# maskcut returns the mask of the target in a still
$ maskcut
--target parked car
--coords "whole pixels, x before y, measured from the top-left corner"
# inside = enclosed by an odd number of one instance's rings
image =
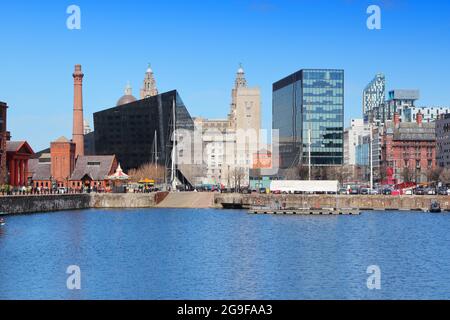
[[[386,189],[383,189],[383,195],[392,195],[392,189],[388,188],[384,188]]]
[[[359,190],[356,188],[352,188],[354,189],[350,189],[349,192],[350,195],[359,195]]]
[[[67,189],[63,187],[59,187],[57,191],[59,194],[63,194],[67,193]]]
[[[440,187],[438,190],[438,195],[449,195],[449,189],[448,189],[445,187]]]
[[[360,194],[363,195],[369,195],[370,193],[368,188],[361,188],[360,190]]]
[[[426,193],[426,192],[425,188],[419,187],[415,189],[414,192],[415,195],[425,195]]]
[[[408,189],[404,191],[404,194],[407,195],[413,195],[413,190],[412,189]]]
[[[436,195],[436,189],[432,188],[428,188],[427,190],[426,188],[426,194],[429,195]]]
[[[338,193],[342,195],[347,195],[348,194],[348,190],[346,188],[343,188],[339,189]]]

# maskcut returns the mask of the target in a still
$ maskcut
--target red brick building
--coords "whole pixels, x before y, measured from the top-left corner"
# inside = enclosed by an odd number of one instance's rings
[[[34,153],[32,149],[26,141],[7,141],[6,143],[7,159],[9,179],[9,184],[14,187],[25,186],[29,185],[28,176],[28,162]]]
[[[30,159],[29,164],[29,175],[32,181],[32,186],[35,188],[48,188],[48,189],[52,188],[51,165],[51,157],[49,153],[44,153],[38,158],[34,159]]]
[[[70,189],[81,190],[86,187],[99,189],[100,190],[106,190],[109,186],[108,176],[111,176],[116,170],[118,166],[118,162],[115,156],[78,156],[75,168],[71,176],[69,185]]]
[[[427,181],[427,173],[436,169],[436,144],[435,123],[423,123],[423,115],[418,113],[416,122],[410,123],[402,123],[398,114],[396,113],[393,121],[388,121],[383,131],[382,140],[382,164],[385,165],[392,174],[397,183],[406,182],[412,182],[421,183]]]
[[[70,177],[75,167],[75,154],[76,144],[70,141],[66,137],[61,137],[55,141],[51,143],[50,151],[51,159],[51,177],[58,187],[68,187]]]
[[[8,107],[6,103],[0,101],[0,184],[4,184],[7,183],[8,179],[7,165],[6,143],[8,139],[7,126],[7,111]]]

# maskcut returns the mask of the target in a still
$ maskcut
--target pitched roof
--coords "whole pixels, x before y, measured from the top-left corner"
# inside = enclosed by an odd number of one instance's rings
[[[114,168],[113,167],[115,156],[79,156],[77,159],[75,168],[70,179],[71,180],[81,180],[84,176],[88,175],[91,179],[96,181],[105,180],[107,176],[111,173]]]
[[[33,173],[35,172],[37,167],[39,164],[39,159],[29,159],[28,162],[28,171],[29,173]]]
[[[66,137],[62,136],[61,137],[54,141],[55,142],[61,142],[65,143],[70,142]]]
[[[7,141],[7,151],[10,152],[14,152],[18,151],[24,142],[25,141]]]
[[[7,141],[6,144],[6,148],[7,152],[17,152],[21,150],[21,149],[25,147],[26,148],[28,153],[30,154],[34,154],[34,152],[27,142],[25,141]]]
[[[49,163],[38,163],[34,166],[33,171],[32,180],[36,181],[39,180],[43,181],[50,180],[51,176],[51,164]]]
[[[417,141],[432,141],[436,140],[435,131],[435,123],[423,123],[420,125],[416,123],[400,123],[398,127],[395,128],[393,133],[394,135],[394,140]]]

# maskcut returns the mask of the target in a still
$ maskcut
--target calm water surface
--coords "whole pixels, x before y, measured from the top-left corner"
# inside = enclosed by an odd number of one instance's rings
[[[0,299],[424,299],[450,299],[450,215],[415,213],[366,213],[358,217],[345,217],[255,216],[239,211],[146,209],[142,210],[89,210],[7,217],[7,226],[0,228]],[[371,265],[379,265],[382,272],[382,290],[369,292],[366,285],[367,278],[366,268]],[[81,269],[82,288],[78,291],[69,291],[66,287],[68,265],[78,265]]]

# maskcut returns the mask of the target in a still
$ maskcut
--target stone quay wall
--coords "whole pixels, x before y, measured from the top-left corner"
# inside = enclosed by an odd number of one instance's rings
[[[234,194],[214,194],[214,208],[222,208],[222,203],[242,205],[245,209],[253,206],[274,207],[284,205],[288,208],[335,208],[369,210],[429,210],[432,200],[436,200],[440,203],[443,210],[450,211],[450,196],[371,196],[317,195],[266,195],[254,194],[250,195]],[[166,197],[168,193],[134,194],[93,194],[45,195],[9,196],[0,196],[0,214],[19,214],[97,208],[150,208],[155,207]],[[162,202],[158,207],[164,207]],[[177,197],[176,192],[173,196]]]
[[[150,208],[156,205],[156,193],[128,193],[126,194],[91,194],[90,203],[90,208]]]
[[[358,196],[337,195],[276,195],[254,194],[250,195],[232,194],[215,194],[215,203],[218,208],[222,203],[235,204],[242,204],[245,208],[253,206],[261,206],[272,207],[277,205],[277,201],[281,205],[285,204],[289,208],[339,208],[369,210],[429,210],[432,200],[436,200],[440,203],[443,210],[450,211],[450,196],[387,196],[382,195],[374,196],[366,196],[362,195]]]
[[[42,212],[46,212],[95,208],[147,208],[155,206],[155,194],[78,194],[56,195],[39,195],[17,196],[0,196],[0,215],[13,214],[21,214]]]
[[[0,214],[21,214],[41,212],[46,212],[66,210],[86,209],[90,207],[91,198],[89,194],[76,194],[72,195],[40,195],[18,196],[0,196]]]

